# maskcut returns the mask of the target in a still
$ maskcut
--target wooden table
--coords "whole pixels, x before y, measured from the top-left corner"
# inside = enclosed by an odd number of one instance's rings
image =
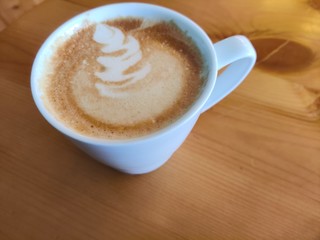
[[[38,112],[32,100],[29,84],[30,69],[37,50],[46,37],[60,24],[71,17],[87,9],[104,4],[104,0],[87,1],[83,0],[48,0],[38,6],[0,33],[0,240],[37,239],[231,239],[265,239],[320,240],[320,40],[320,0],[255,1],[219,0],[211,1],[155,0],[151,2],[178,10],[200,24],[214,41],[238,33],[246,35],[253,41],[258,53],[258,62],[254,70],[242,85],[228,97],[212,109],[202,115],[190,136],[167,164],[153,173],[139,176],[124,175],[96,162],[74,146],[46,122]]]

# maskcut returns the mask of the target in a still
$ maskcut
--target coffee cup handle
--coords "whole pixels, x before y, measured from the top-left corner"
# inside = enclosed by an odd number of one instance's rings
[[[255,63],[256,59],[256,53],[250,41],[244,36],[236,35],[225,39],[213,44],[214,49],[216,53],[217,61],[217,69],[219,70],[225,66],[230,65],[217,77],[215,85],[213,90],[207,101],[202,109],[202,112],[206,111],[225,97],[235,89],[245,78],[249,73],[253,67]]]

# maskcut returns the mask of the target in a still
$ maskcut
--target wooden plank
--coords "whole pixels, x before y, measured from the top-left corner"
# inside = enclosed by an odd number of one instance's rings
[[[17,19],[21,16],[26,12],[32,9],[37,5],[43,2],[45,0],[1,0],[0,3],[0,31],[2,30],[12,22]]]
[[[230,96],[202,115],[189,137],[168,163],[155,172],[140,176],[130,176],[119,173],[93,160],[75,147],[45,121],[38,112],[32,100],[29,84],[30,69],[35,55],[42,42],[56,27],[69,18],[89,8],[105,3],[105,1],[59,0],[48,0],[24,15],[0,33],[0,239],[165,239],[276,239],[305,240],[318,239],[320,235],[320,134],[318,94],[319,78],[316,57],[308,67],[292,69],[294,65],[281,65],[282,69],[287,66],[287,72],[279,71],[279,64],[273,68],[272,64],[278,64],[284,49],[285,57],[293,46],[276,40],[255,42],[260,54],[259,60],[264,66],[257,65],[246,81]],[[266,34],[263,27],[250,35],[250,30],[262,23],[266,25],[280,21],[276,11],[282,11],[289,20],[300,19],[304,25],[296,25],[297,30],[293,30],[295,22],[278,24],[289,27],[284,37],[296,34],[292,39],[318,55],[316,44],[318,27],[314,25],[318,20],[315,10],[307,8],[305,1],[291,1],[291,5],[278,1],[260,2],[245,0],[249,7],[239,15],[239,11],[245,9],[244,2],[232,1],[183,1],[154,1],[182,12],[199,22],[214,41],[235,33],[245,32],[243,24],[250,20],[246,34],[253,40],[267,38],[257,35]],[[258,12],[261,16],[252,20],[253,12]],[[304,13],[296,16],[298,5]]]

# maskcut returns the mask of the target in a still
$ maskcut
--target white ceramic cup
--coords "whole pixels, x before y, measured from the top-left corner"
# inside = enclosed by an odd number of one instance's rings
[[[226,96],[240,84],[251,70],[256,60],[256,53],[249,40],[243,36],[233,36],[213,44],[205,32],[193,21],[177,12],[160,6],[138,3],[121,3],[103,6],[85,12],[69,20],[52,33],[43,44],[38,52],[32,67],[31,80],[31,89],[34,100],[40,112],[50,124],[69,138],[79,147],[93,157],[103,163],[120,171],[132,174],[140,174],[152,171],[164,164],[186,139],[200,115],[202,113],[210,108]],[[175,122],[159,131],[136,139],[118,140],[97,139],[81,135],[65,126],[50,113],[45,107],[41,97],[43,93],[40,84],[42,75],[48,71],[45,65],[53,54],[55,44],[69,37],[76,31],[82,27],[84,22],[94,23],[120,17],[133,17],[156,20],[172,20],[193,39],[200,50],[208,70],[208,76],[202,92],[187,112]],[[217,76],[218,70],[229,65],[223,73]]]

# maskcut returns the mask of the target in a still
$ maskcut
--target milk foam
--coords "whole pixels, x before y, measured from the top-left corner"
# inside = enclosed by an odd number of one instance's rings
[[[178,98],[181,94],[185,83],[184,79],[184,67],[180,59],[166,51],[163,51],[158,44],[151,44],[152,52],[146,59],[152,65],[152,69],[148,75],[137,85],[124,90],[116,89],[111,89],[104,85],[102,89],[104,96],[102,96],[95,91],[96,84],[90,81],[90,75],[83,69],[79,68],[73,78],[72,84],[73,94],[78,105],[85,113],[98,121],[114,125],[132,125],[147,121],[154,119],[159,115],[175,104]]]
[[[121,93],[113,91],[113,89],[117,89],[125,87],[135,83],[140,80],[146,77],[151,70],[151,66],[149,63],[145,63],[143,67],[131,73],[125,73],[129,68],[134,66],[142,60],[142,54],[138,40],[129,34],[126,36],[120,29],[100,23],[101,24],[97,24],[93,39],[97,42],[105,46],[100,50],[106,55],[97,58],[97,60],[101,65],[105,67],[105,71],[101,72],[95,72],[95,75],[103,82],[96,83],[95,85],[99,92],[102,96],[119,97],[127,96],[128,93]],[[124,51],[124,53],[119,56],[112,56],[112,54],[119,51]],[[110,85],[110,83],[118,83],[116,85]],[[109,83],[108,86],[104,83]]]
[[[154,22],[150,23],[141,19],[124,18],[88,26],[80,30],[58,47],[50,65],[54,67],[53,73],[45,76],[45,88],[44,101],[49,111],[53,113],[59,121],[82,135],[108,139],[124,139],[137,137],[149,134],[170,124],[187,111],[198,95],[203,84],[202,72],[203,66],[201,55],[191,40],[174,24],[166,22]]]

